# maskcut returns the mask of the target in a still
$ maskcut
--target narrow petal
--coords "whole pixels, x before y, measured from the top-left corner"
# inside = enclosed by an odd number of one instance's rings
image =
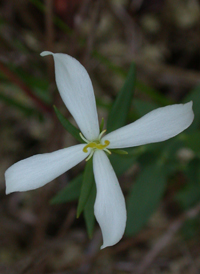
[[[94,140],[98,138],[99,132],[99,125],[94,94],[93,87],[89,75],[85,69],[77,60],[70,56],[66,54],[54,53],[45,51],[41,53],[41,56],[51,55],[54,57],[55,67],[55,75],[57,86],[63,101],[74,118],[81,131],[88,140]]]
[[[83,153],[84,144],[78,145],[56,151],[51,153],[41,154],[36,155],[20,161],[16,163],[6,170],[5,174],[6,184],[6,194],[17,191],[25,191],[35,189],[43,186],[54,179],[73,167],[87,157],[89,153]]]
[[[192,108],[192,101],[185,104],[177,104],[159,108],[150,112],[144,116],[133,123],[123,127],[108,134],[102,138],[102,142],[109,139],[110,143],[107,148],[119,148],[132,147],[152,143],[163,141],[173,137],[183,131],[190,126],[194,118],[194,114]]]
[[[123,195],[115,173],[106,154],[101,150],[97,150],[99,151],[95,151],[93,158],[93,167],[97,190],[97,194],[95,202],[94,209],[95,216],[101,228],[103,237],[103,244],[100,249],[110,246],[115,245],[122,237],[124,233],[126,222],[127,215],[126,212],[125,200]]]

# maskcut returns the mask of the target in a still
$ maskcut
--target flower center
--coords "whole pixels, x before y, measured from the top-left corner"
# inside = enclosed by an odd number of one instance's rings
[[[83,152],[87,153],[88,152],[88,148],[91,148],[91,151],[89,155],[86,160],[87,161],[92,157],[96,149],[97,150],[103,150],[110,154],[112,153],[107,149],[106,148],[110,143],[110,141],[106,140],[105,140],[103,145],[101,142],[102,135],[107,131],[105,130],[101,132],[97,140],[91,141],[89,141],[80,133],[81,138],[88,144],[83,148]]]
[[[83,149],[83,150],[86,154],[88,152],[87,148],[89,148],[89,147],[94,149],[98,149],[102,150],[106,148],[110,143],[108,140],[105,140],[104,143],[104,145],[99,142],[100,141],[92,142],[86,145]]]

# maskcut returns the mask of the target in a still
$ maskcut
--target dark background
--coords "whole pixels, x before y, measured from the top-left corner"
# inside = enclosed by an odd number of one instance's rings
[[[12,274],[45,273],[52,274],[83,273],[122,274],[127,273],[172,274],[197,274],[200,270],[199,211],[199,197],[196,191],[189,195],[193,202],[183,208],[173,198],[178,191],[183,189],[190,179],[178,168],[171,177],[164,196],[157,209],[140,232],[132,237],[125,236],[116,246],[100,251],[101,233],[96,225],[93,239],[88,239],[83,217],[76,219],[77,202],[72,202],[59,205],[49,205],[50,199],[84,168],[84,162],[79,165],[53,182],[40,189],[23,193],[15,193],[5,196],[4,171],[15,162],[38,153],[48,152],[75,144],[75,140],[62,128],[52,108],[54,104],[73,122],[61,100],[54,81],[54,67],[51,58],[41,58],[39,54],[44,50],[67,53],[78,59],[87,68],[93,83],[100,117],[106,117],[110,106],[123,83],[131,62],[135,62],[137,70],[137,78],[140,82],[135,91],[135,99],[160,106],[182,102],[200,84],[200,1],[196,0],[72,0],[12,0],[0,2],[0,172],[0,273]],[[176,156],[188,167],[191,159],[196,160],[197,184],[200,179],[199,154],[187,148]],[[137,163],[118,179],[124,184],[124,194],[140,172],[140,167]],[[141,115],[133,111],[128,122]],[[200,94],[196,91],[196,103],[200,98]],[[194,174],[194,166],[192,161],[190,172]],[[194,131],[199,134],[199,124]]]

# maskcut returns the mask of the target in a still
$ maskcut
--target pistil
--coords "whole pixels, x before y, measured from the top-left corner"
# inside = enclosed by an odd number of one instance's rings
[[[87,161],[92,157],[96,149],[97,150],[103,150],[107,152],[108,154],[112,154],[111,153],[108,149],[105,148],[110,144],[110,141],[106,140],[105,139],[104,144],[101,143],[101,139],[103,135],[106,131],[107,130],[102,131],[98,137],[98,139],[93,141],[88,141],[82,134],[81,132],[80,134],[81,138],[88,144],[83,148],[83,152],[87,153],[88,152],[88,148],[91,148],[91,151],[87,159],[85,160]]]
[[[83,149],[83,150],[86,154],[88,152],[87,148],[89,148],[89,147],[93,149],[98,149],[103,150],[111,143],[107,140],[105,140],[104,143],[104,145],[100,143],[99,144],[95,142],[91,142],[86,145]]]

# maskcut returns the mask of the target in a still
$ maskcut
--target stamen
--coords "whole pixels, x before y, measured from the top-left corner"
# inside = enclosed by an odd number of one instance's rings
[[[86,141],[84,142],[89,143],[89,141],[83,136],[81,132],[79,134],[83,141]]]
[[[93,155],[95,151],[94,150],[92,151],[91,152],[90,154],[86,159],[87,162]]]
[[[98,138],[101,139],[102,135],[108,130],[105,130],[107,129],[103,130],[100,134]]]
[[[104,149],[104,151],[105,151],[109,154],[111,155],[112,154],[111,151],[107,150],[109,149]]]
[[[87,148],[90,148],[88,147],[93,148],[94,148],[102,150],[106,148],[110,143],[108,140],[105,140],[104,142],[104,146],[103,144],[98,144],[95,142],[88,143],[83,149],[83,152],[87,153],[88,152]]]

